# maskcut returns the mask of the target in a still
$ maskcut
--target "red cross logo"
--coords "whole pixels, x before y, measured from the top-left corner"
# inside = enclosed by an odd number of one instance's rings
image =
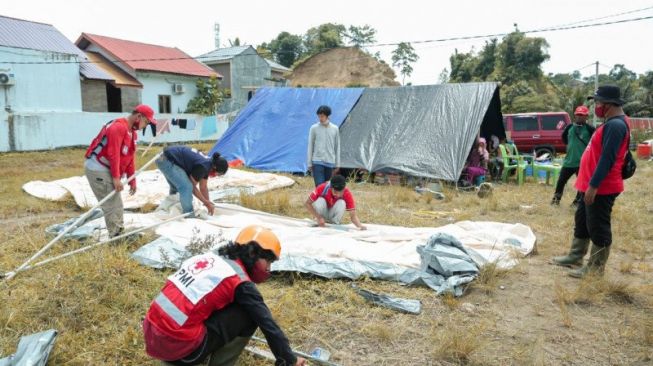
[[[209,269],[213,267],[214,258],[200,258],[190,265],[188,269],[192,274],[196,275],[201,272]]]

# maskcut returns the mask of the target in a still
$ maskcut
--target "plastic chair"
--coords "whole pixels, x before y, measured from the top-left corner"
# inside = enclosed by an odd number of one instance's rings
[[[551,177],[552,182],[551,184],[555,186],[559,177],[562,166],[554,163],[555,164],[533,164],[533,175],[538,178],[538,171],[542,171],[546,172],[546,182],[547,186]]]
[[[513,151],[516,151],[516,148],[512,149],[509,145],[507,148],[504,144],[500,144],[499,147],[501,153],[501,157],[503,161],[503,165],[502,182],[508,182],[509,173],[514,170],[517,178],[518,185],[523,185],[524,181],[524,172],[528,164],[521,155],[517,154],[512,154]]]

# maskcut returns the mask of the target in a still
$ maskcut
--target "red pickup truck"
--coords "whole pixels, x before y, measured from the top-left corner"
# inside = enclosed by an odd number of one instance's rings
[[[562,132],[567,124],[572,123],[567,112],[534,112],[532,113],[508,114],[504,114],[503,122],[508,139],[513,141],[521,153],[531,153],[535,152],[538,156],[546,152],[553,156],[558,152],[564,152],[566,149],[561,137]]]

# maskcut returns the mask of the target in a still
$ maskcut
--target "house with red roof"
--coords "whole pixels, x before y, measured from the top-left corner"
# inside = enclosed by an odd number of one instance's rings
[[[82,98],[85,111],[104,112],[129,112],[136,105],[142,103],[150,105],[159,113],[185,113],[188,102],[197,95],[196,83],[198,79],[207,79],[211,77],[223,78],[219,73],[198,61],[176,47],[169,47],[138,42],[87,33],[82,33],[75,43],[93,63],[114,79],[110,83],[97,80],[82,80]]]

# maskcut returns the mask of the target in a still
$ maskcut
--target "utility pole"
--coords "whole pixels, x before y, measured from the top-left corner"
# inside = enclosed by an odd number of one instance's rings
[[[594,82],[595,86],[594,91],[598,90],[599,82],[598,77],[599,79],[599,61],[596,61],[595,66],[595,78]],[[593,126],[596,127],[597,125],[597,118],[595,114],[593,116]],[[595,104],[595,102],[593,99],[593,103]]]
[[[214,22],[214,39],[215,45],[214,43],[215,49],[220,49],[220,24],[216,22],[215,24]]]

